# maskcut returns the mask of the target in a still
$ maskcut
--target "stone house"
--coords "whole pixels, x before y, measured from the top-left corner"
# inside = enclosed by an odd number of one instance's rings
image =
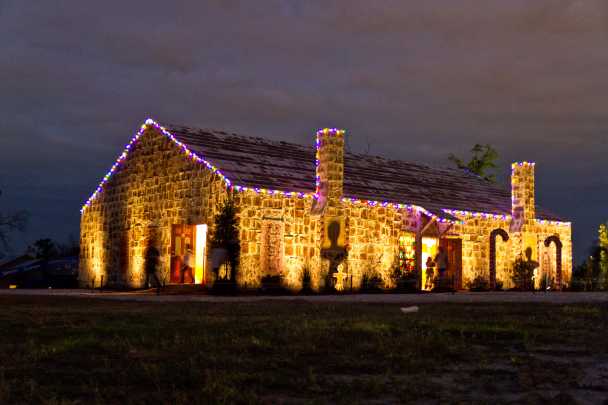
[[[82,286],[98,284],[136,288],[144,286],[144,253],[148,245],[155,245],[160,251],[160,274],[167,283],[211,283],[209,236],[214,230],[214,219],[222,202],[230,195],[237,207],[241,254],[237,282],[244,287],[258,287],[264,275],[282,275],[285,285],[293,289],[301,288],[303,268],[310,269],[313,288],[318,288],[329,280],[339,289],[358,289],[365,274],[375,274],[382,278],[386,286],[393,285],[392,273],[418,271],[420,287],[426,288],[427,263],[441,248],[448,256],[448,275],[458,289],[478,276],[494,285],[498,280],[509,288],[514,260],[529,247],[533,261],[539,261],[541,274],[556,287],[569,284],[572,270],[571,224],[535,205],[534,163],[513,163],[510,191],[459,169],[436,168],[378,157],[348,153],[344,149],[344,130],[319,129],[310,147],[222,132],[175,126],[163,126],[148,118],[84,205],[81,214],[81,248],[79,278]],[[181,260],[187,245],[194,250],[195,272],[180,280]]]

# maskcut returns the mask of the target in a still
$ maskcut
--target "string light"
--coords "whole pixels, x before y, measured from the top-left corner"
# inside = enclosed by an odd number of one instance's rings
[[[149,126],[158,130],[180,148],[186,156],[194,161],[204,165],[225,182],[226,186],[238,192],[245,192],[252,191],[258,194],[276,195],[288,198],[296,197],[301,199],[308,198],[319,199],[320,187],[320,179],[319,175],[321,136],[344,136],[346,131],[334,128],[327,128],[319,129],[316,133],[316,150],[315,161],[316,173],[314,193],[296,192],[235,185],[214,165],[188,148],[185,144],[181,142],[165,128],[152,119],[148,117],[127,145],[98,185],[93,194],[89,197],[80,210],[82,214],[103,190],[105,185],[127,157],[130,151]],[[365,204],[371,207],[391,207],[398,209],[417,210],[441,223],[464,224],[462,220],[456,221],[440,217],[419,206],[385,201],[365,200],[352,198],[342,198],[342,201],[354,204]],[[512,215],[464,211],[463,210],[441,209],[446,213],[454,216],[458,215],[468,217],[501,220],[510,220]],[[565,222],[540,219],[536,219],[537,223],[544,224],[570,226],[571,222]],[[534,167],[534,162],[523,162],[512,163],[512,170],[517,166],[524,167]]]
[[[354,198],[346,198],[342,198],[342,202],[347,202],[353,204],[365,204],[371,207],[375,207],[379,205],[383,207],[391,207],[395,209],[406,209],[409,211],[415,210],[435,219],[436,221],[441,223],[462,224],[465,222],[461,221],[457,221],[451,220],[447,218],[440,217],[434,214],[422,207],[414,205],[408,204],[396,203],[385,201],[382,202],[373,200],[365,200]]]
[[[565,222],[552,220],[540,219],[539,219],[534,220],[538,223],[545,225],[567,226],[571,226],[571,222]]]
[[[523,167],[534,167],[536,163],[532,162],[522,161],[524,162],[516,162],[512,163],[512,168],[513,170],[516,166]]]
[[[226,177],[223,172],[211,163],[188,148],[185,144],[181,142],[165,128],[149,117],[141,126],[137,132],[130,141],[98,185],[93,194],[89,197],[80,210],[81,214],[85,211],[103,190],[106,184],[119,167],[126,159],[130,151],[143,134],[148,127],[152,127],[158,130],[175,144],[183,151],[185,155],[193,161],[204,165],[220,178],[227,186],[239,192],[253,191],[259,194],[278,195],[290,198],[294,196],[301,199],[314,197],[317,193],[310,193],[285,191],[235,185],[233,186],[231,180]],[[323,132],[333,135],[342,135],[345,131],[334,129],[324,129]]]
[[[488,213],[459,210],[445,209],[441,210],[451,215],[457,216],[458,215],[467,217],[468,216],[475,218],[491,219],[500,220],[509,220],[512,218],[511,215],[505,214]]]

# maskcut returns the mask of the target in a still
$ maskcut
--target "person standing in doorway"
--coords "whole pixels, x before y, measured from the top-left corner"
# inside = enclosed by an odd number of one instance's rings
[[[145,258],[146,285],[150,289],[152,286],[152,281],[154,281],[157,289],[161,289],[161,284],[159,279],[157,275],[157,271],[158,267],[160,254],[158,250],[154,245],[154,240],[150,240],[148,248],[146,249]]]
[[[186,247],[186,252],[183,257],[181,270],[180,275],[180,283],[184,284],[185,275],[187,271],[191,280],[194,280],[193,273],[193,264],[194,260],[193,253],[189,244]]]
[[[448,258],[443,247],[444,246],[439,246],[437,255],[435,256],[435,260],[434,260],[438,270],[439,276],[439,278],[443,281],[447,270],[448,264]]]
[[[426,274],[425,289],[430,290],[432,289],[433,285],[434,272],[435,264],[430,256],[427,259],[425,272]]]

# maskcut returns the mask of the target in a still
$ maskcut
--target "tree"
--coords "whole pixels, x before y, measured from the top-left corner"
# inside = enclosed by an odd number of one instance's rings
[[[534,286],[532,282],[532,278],[535,266],[535,263],[530,260],[526,260],[520,255],[515,261],[513,269],[512,280],[516,288],[520,290],[525,291],[533,290]]]
[[[215,217],[215,227],[211,239],[211,244],[212,248],[226,249],[228,263],[230,267],[230,280],[236,283],[236,274],[239,262],[240,249],[239,232],[237,223],[236,210],[233,199],[229,196],[223,203],[218,213]]]
[[[28,218],[28,213],[23,210],[12,213],[6,213],[0,212],[0,258],[4,256],[9,248],[9,234],[14,231],[24,231]],[[0,189],[0,197],[2,193]]]
[[[489,144],[483,145],[479,144],[475,144],[471,150],[472,155],[473,155],[469,162],[467,163],[453,154],[449,155],[448,159],[455,164],[461,169],[464,169],[485,179],[493,183],[497,180],[494,173],[489,173],[490,170],[497,167],[496,162],[498,155],[497,151]]]
[[[598,231],[599,253],[598,263],[599,265],[599,274],[598,281],[601,288],[608,288],[608,228],[606,224],[601,224]]]
[[[59,252],[57,246],[53,240],[49,238],[43,238],[45,239],[40,239],[34,242],[34,244],[27,249],[37,259],[41,259],[47,261],[58,256]]]

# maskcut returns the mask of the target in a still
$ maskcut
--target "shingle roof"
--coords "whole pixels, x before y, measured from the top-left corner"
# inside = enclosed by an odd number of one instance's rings
[[[475,175],[459,169],[439,168],[373,156],[354,154],[346,152],[344,166],[344,197],[359,199],[418,205],[438,215],[442,209],[460,210],[496,214],[511,214],[511,197],[510,190],[487,181]],[[167,129],[190,149],[219,168],[236,185],[306,193],[315,191],[315,152],[314,147],[245,136],[215,130],[199,129],[174,125],[165,125]],[[537,219],[558,220],[563,219],[537,206]]]

